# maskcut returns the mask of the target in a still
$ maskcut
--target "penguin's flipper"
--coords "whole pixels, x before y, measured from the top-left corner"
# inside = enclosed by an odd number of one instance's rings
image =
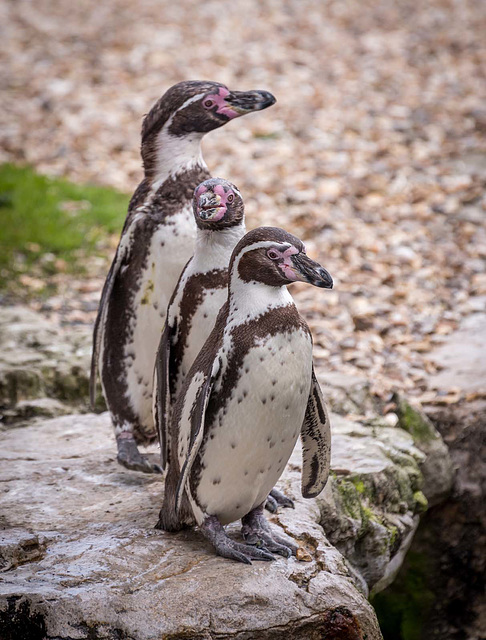
[[[101,297],[97,316],[94,327],[93,336],[93,345],[91,365],[89,389],[91,406],[94,407],[96,396],[96,387],[99,358],[108,308],[111,296],[116,279],[122,267],[128,264],[130,257],[133,235],[139,219],[136,217],[126,231],[122,231],[122,236],[108,274],[104,284]]]
[[[312,375],[312,381],[304,420],[301,430],[301,436],[303,452],[302,491],[303,498],[315,498],[324,488],[327,482],[330,466],[331,436],[329,418],[320,387],[313,368]]]
[[[174,327],[170,323],[168,314],[157,352],[155,364],[154,397],[154,420],[157,430],[161,452],[161,465],[163,470],[167,464],[169,459],[169,444],[170,440],[169,427],[171,396],[170,379],[171,381],[171,346],[173,337],[175,332]]]
[[[218,355],[213,362],[210,368],[204,373],[191,408],[189,412],[191,423],[191,436],[186,459],[182,468],[176,492],[176,512],[179,512],[188,477],[202,441],[204,433],[205,414],[213,386],[221,367],[220,360]]]

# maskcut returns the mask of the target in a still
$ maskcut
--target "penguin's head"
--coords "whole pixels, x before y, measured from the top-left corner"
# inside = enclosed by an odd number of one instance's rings
[[[199,140],[206,133],[220,127],[233,119],[254,111],[262,110],[276,103],[275,97],[267,91],[255,90],[243,92],[239,91],[230,91],[224,84],[204,81],[185,81],[172,86],[156,103],[145,117],[142,126],[142,155],[146,171],[150,168],[150,161],[158,146],[167,146],[167,140],[171,139],[171,154],[176,155],[184,143],[182,139]],[[162,133],[164,140],[159,140]]]
[[[240,240],[233,253],[230,266],[230,272],[244,282],[260,282],[267,285],[278,287],[300,281],[322,288],[332,289],[333,285],[332,277],[320,264],[307,257],[303,243],[296,237],[282,229],[274,227],[260,227],[249,232]]]
[[[195,189],[193,201],[193,209],[197,227],[204,230],[219,230],[235,226],[241,224],[244,218],[244,206],[242,197],[238,189],[233,184],[226,180],[219,178],[212,178],[203,182]]]

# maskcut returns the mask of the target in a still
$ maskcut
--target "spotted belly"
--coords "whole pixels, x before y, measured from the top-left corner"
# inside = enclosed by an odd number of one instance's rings
[[[194,465],[194,473],[198,474],[196,495],[192,496],[193,509],[197,520],[201,521],[205,514],[216,515],[223,524],[238,520],[252,509],[262,503],[280,477],[297,441],[304,418],[311,383],[312,365],[312,347],[309,335],[298,329],[290,333],[269,337],[259,346],[253,347],[244,358],[241,375],[226,405],[218,411],[212,424],[207,426],[207,435],[201,451],[199,463]]]
[[[132,409],[139,420],[139,427],[146,438],[154,438],[155,432],[152,409],[153,376],[156,352],[165,322],[168,303],[184,266],[192,255],[195,235],[194,225],[185,210],[179,214],[170,218],[170,224],[161,225],[152,237],[145,270],[140,275],[130,321],[130,339],[124,346],[126,395]],[[123,425],[116,430],[130,429],[130,425]]]

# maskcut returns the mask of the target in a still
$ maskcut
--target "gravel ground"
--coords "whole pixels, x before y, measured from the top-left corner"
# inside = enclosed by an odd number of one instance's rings
[[[205,158],[214,174],[233,180],[245,194],[249,227],[270,223],[285,227],[305,239],[310,254],[320,260],[335,278],[335,291],[324,293],[309,287],[295,287],[297,301],[314,331],[316,360],[322,374],[331,371],[370,377],[382,398],[393,388],[406,389],[411,396],[432,398],[426,377],[438,368],[429,356],[431,349],[457,328],[462,317],[486,307],[486,240],[484,187],[486,182],[486,3],[481,0],[384,1],[258,0],[208,1],[92,0],[5,0],[0,4],[1,160],[30,163],[41,171],[133,191],[140,178],[139,133],[142,116],[167,87],[183,79],[212,79],[236,89],[262,88],[274,92],[279,102],[270,110],[238,121],[208,136],[204,144]],[[59,295],[44,304],[45,311],[65,322],[92,322],[108,262],[92,261],[89,280],[59,279]],[[442,389],[441,401],[456,399],[463,391]]]

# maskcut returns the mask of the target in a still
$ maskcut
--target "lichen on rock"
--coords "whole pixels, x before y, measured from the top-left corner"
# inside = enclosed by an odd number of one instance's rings
[[[411,434],[417,447],[426,455],[426,464],[421,465],[421,471],[423,475],[423,492],[430,507],[444,500],[451,490],[454,476],[452,464],[448,448],[435,428],[431,421],[423,411],[414,407],[406,400],[398,394],[395,394],[393,399],[396,406],[396,411],[399,419],[398,426]]]

